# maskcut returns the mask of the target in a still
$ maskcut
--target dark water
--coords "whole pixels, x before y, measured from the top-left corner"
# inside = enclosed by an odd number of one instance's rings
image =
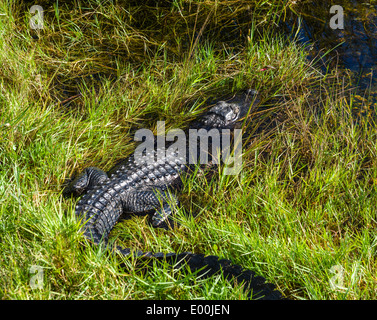
[[[286,29],[293,32],[299,30],[297,33],[300,42],[310,44],[312,48],[310,52],[310,58],[322,56],[319,60],[323,62],[323,68],[334,68],[337,64],[341,69],[351,71],[353,75],[352,85],[357,87],[357,93],[371,103],[377,102],[377,1],[349,1],[339,0],[335,2],[331,1],[302,1],[299,6],[295,7],[294,12],[283,23]],[[340,5],[343,9],[343,25],[344,29],[333,29],[330,24],[331,18],[335,16],[338,12],[334,13],[330,13],[330,9],[333,4]],[[338,23],[339,19],[334,22]]]
[[[280,22],[287,34],[296,35],[301,43],[310,44],[309,59],[316,59],[324,72],[338,68],[352,73],[352,86],[357,88],[356,92],[365,105],[377,107],[377,0],[367,1],[346,0],[328,1],[321,1],[299,0],[297,5],[291,6],[291,12],[287,11],[287,15],[282,14]],[[224,2],[218,5],[215,12],[212,6],[201,5],[194,2],[187,4],[178,10],[170,0],[158,1],[149,0],[142,2],[130,1],[127,9],[133,17],[132,21],[125,18],[132,28],[150,40],[147,47],[141,40],[128,43],[130,50],[115,43],[108,43],[97,51],[110,53],[101,55],[101,64],[116,68],[116,55],[135,63],[142,63],[145,57],[152,56],[159,50],[157,45],[154,52],[153,44],[166,42],[166,47],[170,61],[179,61],[191,51],[197,41],[202,44],[211,41],[218,50],[242,50],[252,26],[253,18],[256,14],[248,4],[231,5]],[[65,88],[61,100],[65,101],[78,93],[76,80],[68,79],[63,75],[61,80],[57,86]],[[329,25],[334,13],[330,13],[330,7],[335,4],[341,6],[343,10],[344,29],[334,29]],[[265,16],[269,22],[272,18],[268,11],[259,13],[259,18]],[[94,67],[89,73],[93,75],[100,74]],[[146,46],[150,52],[145,54]],[[280,24],[276,31],[281,31]],[[84,23],[84,28],[90,32]],[[128,51],[132,53],[125,57]],[[276,24],[271,22],[271,27]],[[181,14],[185,16],[183,20]]]

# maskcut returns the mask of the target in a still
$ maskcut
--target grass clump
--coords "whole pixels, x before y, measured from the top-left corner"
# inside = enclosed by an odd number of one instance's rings
[[[247,5],[241,1],[175,1],[163,4],[105,1],[72,1],[73,7],[65,3],[43,1],[45,29],[39,31],[31,30],[28,25],[28,4],[10,1],[1,5],[0,10],[6,17],[0,25],[0,195],[0,297],[6,299],[245,299],[241,286],[234,288],[220,277],[205,280],[158,263],[145,270],[135,260],[109,256],[101,248],[86,246],[74,214],[74,201],[61,198],[62,184],[66,178],[88,166],[96,166],[106,170],[134,150],[133,134],[138,127],[156,129],[156,120],[166,120],[167,128],[184,126],[200,112],[207,97],[251,87],[258,89],[263,101],[254,114],[245,139],[242,174],[235,176],[216,175],[211,182],[199,177],[188,178],[181,196],[183,207],[176,212],[181,228],[168,232],[151,228],[142,216],[118,223],[113,234],[118,242],[145,250],[169,252],[194,251],[226,258],[265,277],[289,297],[300,299],[346,299],[375,298],[375,223],[374,210],[376,203],[376,126],[371,118],[358,119],[352,112],[352,96],[335,74],[322,75],[307,58],[304,49],[272,29],[290,6],[267,1],[252,1]],[[33,264],[43,269],[43,284],[40,290],[30,286]]]

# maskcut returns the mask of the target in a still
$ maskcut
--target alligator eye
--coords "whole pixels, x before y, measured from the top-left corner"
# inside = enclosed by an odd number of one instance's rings
[[[232,121],[236,119],[238,114],[238,113],[233,112],[233,109],[232,111],[226,114],[225,120],[228,121]]]
[[[240,108],[237,106],[233,106],[232,111],[230,115],[231,117],[230,121],[232,121],[236,119],[239,115],[240,111]]]

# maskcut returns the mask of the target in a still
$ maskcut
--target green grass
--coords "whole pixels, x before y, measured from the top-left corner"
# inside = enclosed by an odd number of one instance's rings
[[[119,5],[109,1],[102,5],[97,1],[78,2],[74,8],[59,4],[40,3],[45,9],[45,28],[39,33],[28,28],[28,8],[8,1],[1,3],[0,48],[0,296],[4,299],[244,299],[241,286],[234,288],[220,277],[193,280],[197,277],[162,264],[145,269],[136,259],[108,255],[99,248],[89,246],[81,234],[74,213],[74,201],[60,196],[64,180],[85,167],[96,166],[107,170],[120,159],[130,154],[134,148],[133,134],[138,127],[156,129],[156,120],[166,120],[168,129],[174,127],[182,128],[198,115],[207,97],[248,87],[258,88],[262,97],[262,107],[255,111],[244,147],[242,174],[234,176],[216,175],[210,183],[201,177],[189,177],[180,198],[184,209],[178,209],[177,219],[182,226],[174,231],[157,230],[146,224],[146,217],[136,217],[117,224],[111,238],[122,244],[144,250],[171,252],[193,251],[223,257],[254,271],[276,285],[287,297],[298,299],[376,299],[376,263],[375,211],[377,199],[376,128],[373,118],[357,118],[352,112],[353,97],[344,85],[348,80],[337,77],[336,72],[323,75],[308,61],[303,48],[287,40],[271,27],[291,4],[251,0],[250,7],[239,1],[177,1],[170,7]],[[34,290],[30,285],[32,264],[44,269],[43,288]],[[227,36],[231,31],[242,35],[236,47]],[[333,270],[342,270],[343,278],[339,280]],[[232,20],[239,17],[237,29],[232,29]],[[335,279],[344,289],[330,286]],[[196,218],[185,215],[183,211],[195,213]],[[254,21],[247,25],[251,11]],[[142,12],[149,9],[149,20]]]

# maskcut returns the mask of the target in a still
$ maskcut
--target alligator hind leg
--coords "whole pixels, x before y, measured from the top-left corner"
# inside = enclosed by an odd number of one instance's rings
[[[173,212],[170,203],[166,203],[159,207],[160,208],[155,211],[151,218],[151,222],[154,228],[155,227],[169,229],[169,227],[173,228],[174,224],[171,218],[173,214]],[[177,205],[178,201],[176,201]]]
[[[95,167],[87,167],[83,172],[73,179],[68,184],[65,188],[63,192],[65,196],[73,195],[74,196],[80,196],[85,192],[93,188],[94,186],[99,185],[109,179],[107,173],[102,170]]]
[[[125,211],[131,212],[137,214],[143,213],[147,213],[153,210],[154,212],[151,218],[151,222],[153,227],[163,228],[166,229],[174,227],[173,221],[171,219],[173,212],[171,205],[178,205],[178,200],[176,196],[158,188],[153,188],[153,190],[137,190],[129,194],[127,204]]]

